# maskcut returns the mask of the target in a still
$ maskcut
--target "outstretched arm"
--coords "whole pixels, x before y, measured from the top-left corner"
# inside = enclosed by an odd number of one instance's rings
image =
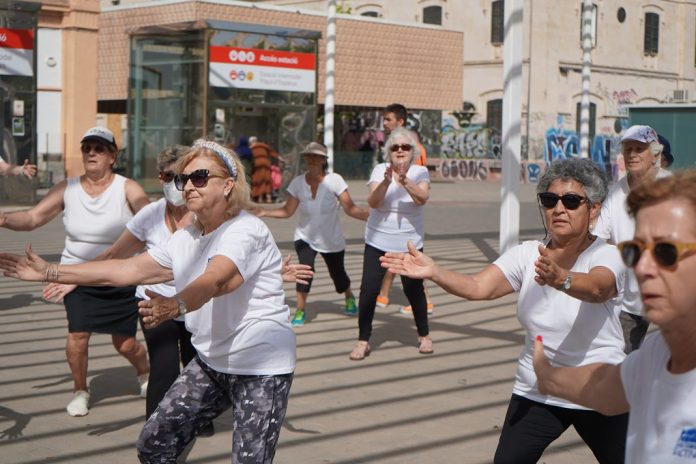
[[[1,159],[0,160],[0,175],[7,176],[17,176],[21,175],[25,176],[29,181],[36,175],[37,171],[37,166],[29,163],[29,160],[25,160],[22,165],[13,165],[8,163]]]
[[[33,230],[47,223],[57,216],[63,209],[63,197],[67,183],[68,182],[64,180],[54,186],[39,203],[29,210],[4,214],[0,214],[0,227],[4,227],[12,230],[21,231],[28,231]]]
[[[628,412],[630,407],[625,395],[620,373],[620,365],[596,363],[578,367],[552,367],[544,352],[544,347],[540,335],[535,341],[533,362],[537,378],[539,393],[559,397],[595,410],[605,415],[616,415]]]
[[[149,284],[165,282],[172,280],[173,274],[171,270],[160,265],[146,252],[128,259],[96,261],[72,265],[66,265],[50,264],[32,251],[31,245],[27,245],[26,256],[0,253],[0,269],[4,270],[5,276],[28,281],[41,281],[83,285],[106,286],[121,287],[131,285]]]
[[[349,193],[348,190],[344,190],[338,197],[340,203],[345,213],[354,218],[361,220],[366,221],[369,215],[369,210],[364,209],[359,207],[353,202],[352,198]]]
[[[291,217],[295,212],[299,205],[299,200],[293,196],[289,196],[285,203],[282,207],[273,209],[256,208],[252,211],[259,217],[286,218]]]
[[[397,274],[419,279],[429,279],[450,293],[471,300],[491,300],[512,293],[514,290],[500,269],[496,266],[491,264],[475,275],[468,275],[448,270],[436,264],[434,260],[416,249],[410,240],[408,246],[408,253],[397,253],[389,252],[380,258],[381,264],[391,272]]]

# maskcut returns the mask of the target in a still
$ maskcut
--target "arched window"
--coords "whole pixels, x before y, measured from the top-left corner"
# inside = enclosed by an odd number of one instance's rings
[[[591,102],[590,101],[589,110],[589,139],[591,144],[596,132],[596,104]],[[581,104],[579,101],[576,105],[576,130],[578,137],[580,137],[581,129]]]
[[[425,24],[442,25],[442,6],[429,6],[424,8],[423,9],[423,23]]]
[[[498,133],[502,133],[502,113],[503,99],[496,99],[494,100],[488,100],[487,105],[486,124],[488,128],[497,131]]]
[[[380,17],[379,13],[375,11],[366,11],[361,13],[361,16],[378,18],[379,17]]]

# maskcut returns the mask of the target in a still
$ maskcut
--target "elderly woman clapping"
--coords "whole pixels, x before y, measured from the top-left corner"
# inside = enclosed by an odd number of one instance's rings
[[[569,159],[552,163],[538,184],[538,201],[548,233],[547,240],[525,242],[511,249],[476,275],[465,275],[443,269],[409,243],[409,253],[387,253],[382,262],[390,271],[415,278],[429,279],[451,293],[470,300],[489,300],[519,291],[517,316],[527,333],[525,345],[519,359],[515,383],[495,457],[495,463],[536,463],[546,448],[572,424],[600,462],[621,462],[623,458],[627,415],[608,417],[577,404],[539,392],[532,364],[533,347],[532,342],[537,334],[543,333],[550,354],[557,365],[578,366],[595,362],[618,364],[624,359],[623,338],[618,316],[617,296],[621,293],[616,283],[621,281],[625,270],[617,249],[592,235],[589,231],[607,191],[606,179],[603,173],[592,161],[585,159]]]
[[[178,231],[164,244],[130,259],[95,262],[72,266],[48,265],[29,250],[27,259],[5,254],[0,257],[0,266],[7,270],[7,275],[28,280],[42,280],[97,285],[130,285],[174,281],[177,293],[169,298],[147,291],[151,299],[140,302],[140,312],[146,327],[154,327],[164,321],[183,315],[198,355],[186,367],[147,421],[137,443],[139,459],[144,463],[174,462],[199,429],[230,407],[234,408],[233,443],[233,462],[266,462],[272,460],[285,413],[295,365],[295,337],[288,321],[288,309],[284,302],[281,274],[282,258],[269,230],[260,219],[243,211],[248,202],[249,190],[240,161],[234,152],[214,142],[198,141],[179,163],[174,183],[182,191],[188,210],[195,214],[194,225]]]
[[[376,303],[385,272],[378,259],[388,251],[406,251],[406,244],[409,240],[415,244],[416,249],[422,249],[424,238],[424,217],[423,208],[429,197],[430,181],[427,168],[414,163],[414,155],[417,148],[417,142],[411,131],[401,127],[393,130],[384,145],[389,157],[389,162],[380,164],[374,168],[368,183],[369,189],[368,202],[370,209],[365,232],[365,244],[362,279],[359,302],[359,341],[348,357],[352,360],[361,360],[370,354],[369,340],[371,336]],[[411,306],[419,338],[419,352],[423,354],[433,353],[432,343],[429,333],[426,298],[422,280],[403,276],[402,283],[405,293]]]

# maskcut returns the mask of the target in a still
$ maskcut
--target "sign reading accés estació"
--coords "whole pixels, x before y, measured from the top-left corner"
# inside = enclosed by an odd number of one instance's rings
[[[306,92],[316,92],[316,56],[312,53],[306,53],[220,46],[210,46],[209,85],[217,87],[228,87],[252,89]]]
[[[33,76],[33,62],[34,34],[33,30],[21,29],[12,29],[0,28],[0,75],[29,76]]]

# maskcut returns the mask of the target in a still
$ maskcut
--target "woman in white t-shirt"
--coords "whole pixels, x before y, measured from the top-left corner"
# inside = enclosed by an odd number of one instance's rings
[[[688,464],[696,461],[696,304],[696,289],[693,284],[696,273],[696,171],[692,170],[643,184],[632,190],[627,199],[628,210],[636,221],[635,239],[618,244],[626,265],[634,269],[640,288],[646,318],[659,327],[659,331],[649,334],[640,349],[631,353],[621,365],[597,363],[577,368],[552,367],[545,355],[542,340],[536,342],[534,360],[540,390],[584,405],[608,414],[624,414],[630,410],[625,459],[626,464],[658,463],[663,464]]]
[[[533,339],[541,333],[547,342],[547,351],[556,365],[577,366],[598,362],[619,364],[624,358],[618,301],[625,270],[617,249],[591,234],[588,228],[598,213],[607,191],[607,182],[603,171],[589,159],[566,159],[552,163],[538,184],[538,200],[548,234],[545,242],[529,241],[512,248],[477,274],[471,276],[445,270],[409,243],[409,253],[388,253],[383,259],[383,265],[393,272],[431,280],[449,292],[470,300],[489,300],[519,291],[517,317],[526,331],[525,344],[519,359],[513,393],[504,422],[494,461],[498,463],[536,463],[548,445],[572,425],[602,463],[623,462],[627,415],[608,417],[577,404],[539,392],[532,364]]]
[[[392,130],[384,148],[389,155],[389,162],[377,165],[372,172],[368,184],[369,190],[368,203],[371,208],[365,231],[365,246],[359,304],[359,340],[349,357],[353,361],[363,360],[371,351],[369,343],[377,299],[385,272],[378,259],[388,251],[406,251],[406,243],[412,241],[418,249],[422,249],[424,237],[424,221],[423,208],[429,197],[430,178],[426,167],[417,165],[414,161],[417,142],[411,131],[401,127]],[[420,354],[433,354],[432,342],[429,333],[426,298],[422,279],[402,276],[402,286],[410,304],[417,329]]]
[[[22,279],[98,285],[154,284],[174,280],[176,295],[167,297],[146,290],[150,299],[139,302],[144,325],[149,329],[165,321],[183,315],[198,355],[184,369],[145,424],[137,442],[138,456],[142,463],[174,462],[201,427],[229,408],[234,408],[232,462],[272,462],[286,408],[295,365],[295,336],[289,323],[281,276],[282,258],[269,230],[261,220],[243,210],[248,205],[249,191],[241,163],[234,152],[214,142],[197,141],[179,164],[174,182],[183,193],[187,208],[195,215],[193,225],[177,231],[165,244],[128,259],[97,261],[73,266],[48,264],[28,249],[28,257],[6,255],[0,260],[13,269],[8,275]]]
[[[302,152],[306,172],[294,178],[287,188],[288,198],[284,206],[276,209],[256,209],[255,213],[260,217],[290,218],[299,207],[299,220],[294,235],[294,244],[300,264],[306,264],[313,268],[317,253],[321,254],[325,262],[337,293],[346,295],[344,312],[348,315],[355,315],[357,311],[355,298],[351,289],[351,281],[345,269],[344,260],[346,244],[339,217],[339,209],[342,208],[349,216],[365,221],[369,215],[367,211],[355,205],[348,191],[348,186],[340,175],[335,173],[326,174],[328,155],[325,145],[312,141]],[[291,321],[292,327],[301,327],[305,324],[307,298],[311,288],[311,280],[306,284],[297,283],[296,287],[297,297],[297,308]]]

